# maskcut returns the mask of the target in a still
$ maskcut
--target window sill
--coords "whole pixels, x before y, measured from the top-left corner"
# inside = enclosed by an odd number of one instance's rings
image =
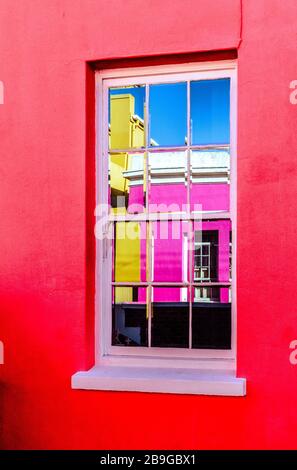
[[[185,394],[206,395],[231,396],[246,396],[246,380],[243,378],[237,378],[229,371],[208,371],[189,369],[177,369],[167,368],[108,366],[96,366],[85,372],[78,372],[72,376],[72,389],[95,390],[126,391]]]

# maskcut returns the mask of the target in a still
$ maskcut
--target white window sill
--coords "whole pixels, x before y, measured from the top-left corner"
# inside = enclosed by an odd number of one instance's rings
[[[150,392],[207,395],[234,396],[246,396],[246,380],[243,378],[237,378],[229,371],[209,371],[189,369],[157,368],[148,367],[100,366],[96,366],[85,372],[78,372],[72,376],[72,389],[97,390]]]
[[[4,346],[2,341],[0,341],[0,364],[4,364]]]

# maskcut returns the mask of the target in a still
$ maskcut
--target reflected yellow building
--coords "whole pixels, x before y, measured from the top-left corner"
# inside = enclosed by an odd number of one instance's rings
[[[109,148],[115,150],[133,148],[139,148],[144,146],[144,122],[139,116],[135,115],[135,97],[131,94],[126,94],[110,95],[110,118],[109,141]],[[116,282],[139,282],[141,278],[140,252],[141,248],[140,243],[140,224],[136,222],[125,223],[120,221],[116,226],[114,262],[114,278]],[[128,171],[131,167],[133,155],[123,152],[110,154],[109,167],[109,171],[111,199],[121,197],[122,205],[111,203],[113,212],[125,214],[126,210],[125,202],[127,199],[129,191],[129,183],[128,179],[124,177],[123,172]],[[116,288],[115,302],[129,302],[133,301],[133,292],[132,287],[120,287]],[[133,236],[131,240],[131,233]]]

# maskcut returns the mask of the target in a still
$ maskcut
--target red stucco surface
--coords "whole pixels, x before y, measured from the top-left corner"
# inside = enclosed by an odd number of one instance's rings
[[[296,448],[296,405],[297,367],[289,363],[289,342],[297,338],[296,235],[297,167],[296,163],[297,133],[297,107],[289,103],[289,83],[297,78],[296,21],[297,6],[295,0],[243,0],[242,29],[240,0],[162,0],[53,0],[2,0],[0,7],[0,79],[5,85],[5,102],[0,107],[1,156],[0,165],[0,339],[4,342],[5,364],[0,367],[0,440],[2,448],[198,448]],[[238,101],[238,375],[247,378],[248,391],[246,398],[235,398],[79,391],[70,389],[70,375],[92,365],[93,313],[93,219],[94,200],[93,125],[93,91],[92,72],[86,68],[86,62],[183,53],[237,49],[238,44]]]

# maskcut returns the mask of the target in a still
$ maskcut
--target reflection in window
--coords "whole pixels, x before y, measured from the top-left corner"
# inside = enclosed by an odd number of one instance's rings
[[[177,287],[173,288],[153,288],[152,317],[152,347],[159,347],[185,348],[189,347],[189,303],[182,300],[182,289]]]
[[[230,140],[230,78],[223,78],[225,79],[192,81],[190,86],[191,100],[191,111],[192,145],[222,144],[228,144]]]
[[[194,282],[199,281],[217,281],[218,252],[218,231],[206,231],[206,230],[202,232],[202,241],[198,241],[201,237],[201,233],[197,232],[195,234],[195,243],[194,266]]]
[[[209,150],[197,150],[191,151],[190,161],[191,181],[191,208],[195,211],[195,205],[201,205],[201,210],[206,211],[229,211],[230,207],[230,155],[229,150],[215,149]]]
[[[187,136],[187,83],[174,83],[172,84],[159,84],[150,86],[149,108],[150,126],[150,145],[155,146],[181,146],[186,144]]]
[[[109,90],[109,149],[119,149],[140,148],[145,145],[145,124],[144,120],[145,98],[145,86],[132,86],[134,87],[114,88]]]
[[[146,301],[147,291],[145,288],[126,286],[113,288],[112,311],[113,320],[112,339],[112,344],[116,346],[148,346],[148,318]]]
[[[109,200],[112,211],[111,212],[125,214],[127,210],[130,213],[134,213],[143,212],[145,204],[144,177],[144,167],[146,163],[145,156],[144,154],[129,153],[111,153],[109,156]]]
[[[139,282],[146,281],[146,272],[147,268],[146,259],[146,224],[134,221],[130,221],[128,222],[116,222],[114,225],[113,250],[113,281],[125,283],[130,282],[138,283]]]
[[[152,267],[153,265],[152,280],[155,282],[181,282],[186,281],[187,276],[188,256],[188,245],[186,237],[187,224],[179,220],[170,220],[168,221],[161,221],[153,222],[152,227]]]
[[[227,77],[213,80],[191,80],[174,83],[162,83],[109,89],[109,151],[108,155],[109,187],[108,199],[113,220],[112,265],[112,342],[113,346],[160,348],[231,349],[231,260],[232,256],[230,208],[230,103],[230,81]],[[150,136],[146,140],[146,128]]]
[[[220,289],[216,287],[195,287],[194,294],[194,301],[197,302],[211,302],[217,301],[219,303],[220,299],[219,292],[220,294]]]
[[[217,289],[217,294],[208,292],[208,296],[213,298],[214,302],[206,302],[202,303],[198,301],[193,303],[192,308],[192,347],[195,349],[231,349],[231,305],[229,302],[219,301],[219,298],[224,298],[229,299],[229,294],[220,291],[226,291],[226,288]]]

